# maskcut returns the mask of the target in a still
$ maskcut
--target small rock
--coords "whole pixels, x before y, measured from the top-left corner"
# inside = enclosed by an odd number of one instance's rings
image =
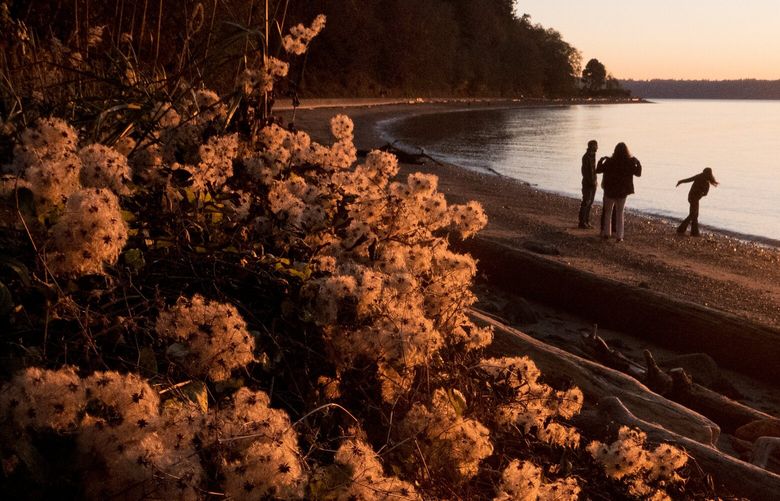
[[[522,244],[524,248],[533,252],[544,255],[556,255],[554,256],[562,255],[560,249],[554,245],[547,243],[535,241],[527,241]]]
[[[514,297],[504,305],[499,312],[499,314],[513,323],[522,325],[533,324],[537,323],[539,320],[539,315],[533,307],[524,299],[520,297]]]
[[[678,368],[683,368],[693,379],[697,383],[709,388],[720,379],[721,375],[717,364],[711,356],[703,353],[692,353],[669,358],[660,362],[660,366],[665,369]]]

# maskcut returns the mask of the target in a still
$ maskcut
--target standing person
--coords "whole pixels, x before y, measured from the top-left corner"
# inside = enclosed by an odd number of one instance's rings
[[[710,185],[714,186],[718,185],[711,168],[707,167],[700,173],[689,178],[678,181],[676,187],[684,183],[693,182],[688,195],[688,200],[690,205],[689,214],[681,223],[677,229],[678,234],[684,235],[690,223],[691,227],[691,236],[699,236],[698,221],[700,199],[708,194]]]
[[[582,158],[581,175],[582,173],[582,200],[579,215],[579,223],[578,227],[582,229],[594,228],[590,223],[590,214],[592,205],[594,201],[597,188],[596,159],[595,155],[598,149],[598,144],[596,140],[590,140],[587,144],[587,149]]]
[[[601,231],[602,238],[607,239],[611,236],[612,226],[607,223],[611,220],[613,209],[617,212],[616,221],[616,231],[617,241],[622,242],[624,238],[624,209],[627,196],[634,193],[633,176],[641,177],[642,168],[639,160],[631,155],[625,143],[621,142],[617,144],[611,157],[605,157],[600,160],[597,169],[597,173],[603,173],[602,183],[604,191],[603,205],[604,217],[604,224]]]

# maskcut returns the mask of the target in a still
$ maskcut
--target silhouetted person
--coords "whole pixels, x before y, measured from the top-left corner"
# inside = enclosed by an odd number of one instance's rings
[[[717,186],[718,184],[713,175],[712,170],[710,167],[704,169],[701,173],[686,179],[681,180],[677,182],[676,187],[684,183],[693,182],[688,195],[688,200],[690,205],[689,214],[681,223],[677,229],[678,234],[684,235],[690,223],[691,229],[691,236],[699,236],[698,221],[700,199],[708,194],[710,185]]]
[[[634,193],[633,176],[641,176],[642,168],[640,162],[631,155],[625,143],[621,142],[617,144],[612,156],[602,158],[597,166],[597,173],[604,173],[602,183],[604,191],[603,205],[604,217],[604,222],[601,233],[603,238],[607,239],[611,236],[612,230],[611,224],[606,224],[611,218],[614,209],[617,214],[616,234],[618,242],[624,240],[624,209],[627,196]]]
[[[590,223],[590,214],[592,205],[594,201],[597,188],[596,159],[595,155],[598,148],[598,144],[596,140],[590,140],[587,145],[587,149],[585,153],[582,157],[582,164],[581,168],[582,178],[582,200],[579,215],[579,228],[585,229],[594,227]]]

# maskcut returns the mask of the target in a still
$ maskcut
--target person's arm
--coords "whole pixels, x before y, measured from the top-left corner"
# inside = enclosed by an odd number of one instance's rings
[[[684,183],[693,182],[696,178],[696,176],[692,176],[692,177],[686,179],[680,180],[677,182],[676,187]]]
[[[640,162],[638,159],[634,158],[634,175],[637,177],[641,177],[642,171],[642,167]]]
[[[603,173],[604,171],[604,165],[606,161],[610,158],[605,156],[600,158],[597,164],[596,169],[596,173]]]

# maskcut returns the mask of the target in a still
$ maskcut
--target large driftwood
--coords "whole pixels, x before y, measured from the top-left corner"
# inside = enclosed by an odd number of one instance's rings
[[[780,330],[743,319],[727,313],[673,298],[655,291],[629,285],[577,269],[548,257],[544,257],[494,241],[478,237],[458,243],[459,248],[469,252],[479,260],[479,270],[488,275],[491,284],[503,289],[576,314],[584,315],[601,326],[631,333],[651,340],[658,344],[679,351],[706,352],[722,365],[773,383],[780,379]]]
[[[655,423],[698,442],[709,445],[716,444],[720,431],[715,423],[699,414],[654,393],[636,380],[620,372],[595,363],[544,343],[501,323],[483,312],[472,311],[471,315],[474,321],[482,325],[491,325],[494,329],[494,341],[487,351],[489,356],[529,356],[542,372],[568,378],[584,392],[586,399],[586,404],[595,402],[604,396],[619,395],[632,412],[643,419]]]
[[[744,496],[754,501],[776,501],[780,492],[780,476],[748,463],[739,460],[710,447],[680,435],[666,428],[646,421],[637,417],[615,396],[602,398],[599,402],[599,411],[605,416],[619,424],[638,428],[646,432],[650,441],[672,443],[682,446],[696,461],[704,471],[712,475],[716,481],[738,496]]]
[[[731,399],[719,393],[693,382],[683,369],[669,371],[673,382],[671,390],[666,396],[677,402],[710,418],[722,428],[726,433],[733,433],[740,427],[756,421],[768,421],[776,418],[770,415]]]

